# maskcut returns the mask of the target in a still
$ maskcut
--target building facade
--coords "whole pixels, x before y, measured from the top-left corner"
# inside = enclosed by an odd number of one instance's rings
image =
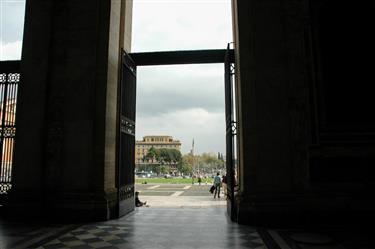
[[[155,149],[159,149],[163,148],[168,149],[175,149],[179,151],[181,150],[181,142],[178,140],[174,140],[172,136],[162,135],[152,135],[148,136],[144,136],[142,141],[136,141],[135,158],[135,163],[138,164],[146,164],[155,163],[152,161],[146,161],[145,158],[150,148],[154,147]]]

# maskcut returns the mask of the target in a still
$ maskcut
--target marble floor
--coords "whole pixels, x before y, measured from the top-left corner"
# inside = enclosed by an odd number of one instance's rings
[[[76,228],[80,224],[68,224],[70,225],[62,224],[50,224],[35,222],[26,222],[4,220],[4,218],[0,218],[0,249],[19,249],[32,248],[32,244],[39,243],[44,241],[48,241],[69,231]]]
[[[119,219],[102,222],[79,224],[58,224],[31,222],[12,221],[1,216],[1,206],[0,210],[0,249],[25,249],[29,248],[48,249],[83,249],[87,248],[148,249],[219,249],[223,248],[240,249],[246,248],[251,249],[375,249],[375,245],[371,229],[350,226],[338,229],[311,228],[299,229],[286,228],[273,229],[240,225],[229,220],[226,214],[226,203],[224,198],[216,199],[206,193],[208,191],[204,187],[177,189],[160,186],[145,186],[138,188],[142,201],[147,201],[150,207],[140,207],[128,215]],[[172,192],[166,197],[165,192]]]
[[[52,224],[42,224],[36,225],[11,222],[5,222],[0,219],[0,249],[23,249],[27,248],[50,249],[58,249],[62,248],[69,249],[104,248],[131,249],[219,249],[223,248],[240,249],[367,249],[375,249],[370,230],[354,230],[348,229],[319,230],[270,229],[240,225],[229,220],[225,214],[226,208],[222,206],[212,206],[210,207],[162,208],[138,208],[132,213],[120,219],[103,222],[64,225]]]
[[[139,208],[132,214],[117,220],[82,225],[54,239],[33,244],[30,248],[46,249],[59,248],[93,248],[156,249],[173,248],[177,249],[202,248],[231,248],[235,249],[240,248],[265,249],[267,248],[256,229],[252,227],[239,225],[228,220],[225,214],[225,208],[221,207],[212,207],[210,208]]]
[[[18,222],[6,222],[0,218],[0,249],[23,249],[27,248],[50,249],[57,249],[61,248],[70,249],[100,248],[135,249],[181,249],[200,248],[219,249],[224,248],[247,249],[375,249],[371,230],[354,230],[350,228],[328,230],[324,229],[307,230],[279,229],[271,229],[241,225],[232,222],[227,218],[225,206],[212,206],[208,207],[190,207],[138,208],[130,214],[120,219],[96,223],[64,225],[54,224],[34,224]]]

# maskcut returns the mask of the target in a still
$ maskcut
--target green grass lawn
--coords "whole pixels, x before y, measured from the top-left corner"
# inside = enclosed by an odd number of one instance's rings
[[[141,184],[145,182],[146,182],[149,184],[192,184],[192,179],[188,179],[172,178],[137,178],[135,179],[136,183],[137,184]],[[207,181],[210,185],[212,183],[212,179],[208,178]],[[202,184],[205,184],[205,179],[202,179]],[[194,179],[194,183],[197,183],[197,179]]]

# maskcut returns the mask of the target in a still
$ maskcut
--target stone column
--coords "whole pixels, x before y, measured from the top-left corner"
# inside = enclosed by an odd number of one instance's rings
[[[307,80],[304,73],[305,64],[303,43],[304,29],[305,1],[289,1],[237,0],[234,4],[234,14],[237,81],[239,113],[240,183],[240,192],[238,196],[238,218],[240,223],[265,224],[276,217],[283,217],[283,213],[287,213],[297,206],[295,200],[298,192],[303,190],[307,183],[306,117],[307,107]]]
[[[131,18],[125,18],[125,13],[131,14],[131,1],[119,0],[106,1],[98,0],[67,1],[29,0],[26,5],[25,26],[21,70],[23,83],[20,88],[17,116],[17,131],[14,174],[14,188],[12,192],[10,206],[15,208],[34,206],[36,212],[53,215],[57,213],[62,217],[93,219],[107,219],[114,216],[117,201],[115,182],[117,103],[118,71],[120,60],[120,48],[125,47],[130,48],[129,40],[124,41],[125,32],[130,38],[130,29],[124,30],[130,27]]]
[[[117,192],[115,174],[116,176],[116,147],[118,124],[118,91],[120,75],[121,56],[122,50],[130,53],[131,45],[132,11],[132,1],[122,0],[123,1],[113,0],[110,2],[112,2],[109,37],[108,65],[107,84],[106,111],[105,144],[105,158],[104,181],[104,187],[106,194],[111,201],[112,205],[116,205],[117,201]]]

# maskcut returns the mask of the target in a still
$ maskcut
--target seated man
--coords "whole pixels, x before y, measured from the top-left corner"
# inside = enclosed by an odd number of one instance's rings
[[[140,207],[146,205],[146,202],[141,202],[139,199],[139,193],[137,190],[135,193],[135,205],[136,207]]]

